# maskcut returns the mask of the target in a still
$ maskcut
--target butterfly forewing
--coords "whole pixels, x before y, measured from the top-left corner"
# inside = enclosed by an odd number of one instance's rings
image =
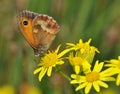
[[[39,14],[33,14],[35,13],[31,12],[25,10],[21,12],[20,12],[17,17],[18,19],[18,23],[20,28],[22,32],[22,33],[29,44],[34,48],[36,48],[35,41],[34,41],[32,29],[33,29],[32,26],[33,19]]]

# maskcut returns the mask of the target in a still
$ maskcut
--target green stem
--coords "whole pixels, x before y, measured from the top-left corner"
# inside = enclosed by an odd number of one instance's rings
[[[71,81],[71,78],[62,71],[59,71],[60,74],[69,81]],[[83,90],[79,90],[80,94],[84,94]],[[74,84],[74,89],[76,87]]]
[[[69,81],[71,81],[71,78],[62,71],[59,71],[60,74]]]

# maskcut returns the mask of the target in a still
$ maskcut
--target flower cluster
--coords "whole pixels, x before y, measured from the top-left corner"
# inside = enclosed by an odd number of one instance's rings
[[[46,73],[50,78],[52,71],[55,71],[53,70],[59,67],[57,66],[61,66],[65,63],[65,59],[67,59],[70,65],[72,66],[74,73],[71,73],[70,79],[70,84],[73,85],[77,84],[76,91],[84,89],[84,92],[87,94],[89,93],[92,88],[93,87],[96,92],[100,92],[100,87],[108,88],[109,87],[107,83],[105,82],[112,81],[116,81],[116,85],[119,86],[120,84],[120,57],[118,57],[118,60],[114,59],[112,59],[108,61],[103,62],[99,62],[97,59],[93,67],[93,60],[96,53],[100,53],[98,49],[95,47],[90,45],[91,40],[90,38],[87,42],[83,42],[81,38],[77,44],[69,43],[65,44],[67,45],[66,49],[60,52],[59,51],[60,47],[59,45],[55,51],[49,51],[42,57],[41,57],[39,65],[38,63],[38,67],[34,72],[34,74],[40,73],[38,77],[40,82]],[[117,75],[117,79],[114,78],[113,75]],[[61,71],[63,70],[58,70]],[[66,54],[66,58],[65,56]],[[65,73],[64,75],[66,75]]]

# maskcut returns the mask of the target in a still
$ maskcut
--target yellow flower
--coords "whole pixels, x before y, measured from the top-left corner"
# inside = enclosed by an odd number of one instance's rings
[[[93,85],[93,88],[98,92],[100,92],[100,86],[105,87],[103,88],[108,88],[108,85],[103,81],[112,81],[116,80],[112,77],[111,77],[108,75],[107,74],[105,70],[103,71],[101,71],[103,67],[104,63],[102,62],[98,63],[98,60],[97,62],[96,60],[95,65],[92,71],[91,70],[85,74],[85,76],[80,75],[76,75],[74,74],[70,76],[74,79],[72,81],[71,79],[71,84],[79,84],[79,85],[76,89],[77,92],[79,90],[85,88],[85,93],[88,94],[90,91]]]
[[[67,47],[70,48],[71,50],[79,50],[79,49],[83,49],[83,50],[81,50],[81,52],[84,52],[85,50],[84,49],[88,49],[89,47],[93,47],[94,48],[94,51],[98,52],[99,53],[99,52],[97,48],[95,48],[94,46],[90,46],[91,39],[89,39],[87,42],[83,43],[82,39],[79,40],[79,43],[76,44],[73,44],[73,43],[67,43]],[[83,49],[83,48],[85,48]],[[93,49],[91,48],[91,49]]]
[[[76,52],[75,57],[72,52],[71,54],[70,52],[69,58],[68,58],[70,63],[74,68],[75,73],[78,74],[79,74],[82,69],[84,72],[85,72],[89,70],[91,66],[87,61],[86,59],[85,61],[85,59],[81,57],[79,52]]]
[[[106,61],[109,63],[104,65],[108,67],[109,67],[110,72],[108,73],[114,74],[112,75],[117,74],[118,74],[117,77],[116,81],[116,85],[119,86],[120,84],[120,56],[118,56],[118,59],[111,59],[110,61]]]
[[[91,41],[91,39],[87,40],[89,41],[84,43],[83,42],[81,38],[79,41],[79,43],[75,44],[71,43],[67,43],[67,47],[70,48],[72,49],[70,50],[77,50],[84,47],[86,44],[86,47],[89,46],[89,45]]]
[[[15,94],[15,90],[12,86],[8,85],[3,85],[5,86],[0,87],[0,94]]]
[[[40,82],[45,74],[46,72],[47,74],[50,78],[53,67],[56,67],[56,65],[62,65],[64,62],[61,57],[69,51],[67,50],[65,50],[58,54],[58,53],[60,46],[58,46],[56,50],[53,52],[48,51],[50,52],[48,53],[43,57],[41,58],[40,63],[38,66],[40,67],[38,68],[34,71],[34,75],[35,74],[39,73],[39,78],[38,76],[39,80]]]
[[[96,51],[97,52],[99,53],[98,49],[96,47],[92,46],[90,46],[91,39],[90,39],[86,42],[84,44],[81,38],[79,41],[79,43],[75,44],[71,43],[67,43],[67,46],[69,50],[81,51],[80,52],[81,54],[83,58],[84,58],[90,63],[91,63],[94,57]]]

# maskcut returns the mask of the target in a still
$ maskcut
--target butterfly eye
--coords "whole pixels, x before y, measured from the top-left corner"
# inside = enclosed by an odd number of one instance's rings
[[[28,25],[28,21],[24,20],[26,21],[23,21],[23,23],[25,26]]]

